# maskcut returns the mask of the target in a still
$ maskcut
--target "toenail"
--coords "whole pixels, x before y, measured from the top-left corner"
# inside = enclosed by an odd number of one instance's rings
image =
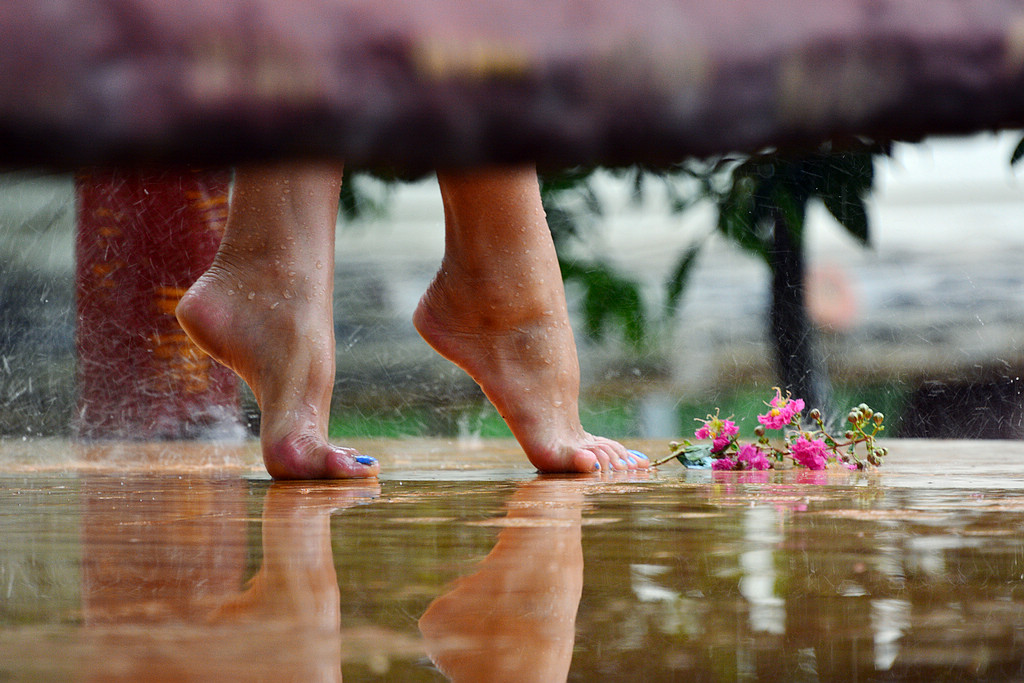
[[[627,451],[634,456],[635,456],[644,460],[649,460],[648,456],[639,451],[631,449]]]
[[[595,466],[594,466],[596,470],[600,470],[601,469],[601,465],[600,462],[595,461]]]
[[[377,464],[377,460],[375,458],[368,456],[357,456],[355,459],[358,463],[363,465],[370,466]]]

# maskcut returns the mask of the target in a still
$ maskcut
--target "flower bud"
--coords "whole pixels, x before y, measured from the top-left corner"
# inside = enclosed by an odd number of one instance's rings
[[[874,421],[877,425],[881,425],[884,419],[884,414],[880,412],[876,413],[875,413],[873,417]]]
[[[816,408],[810,411],[809,416],[812,420],[817,421],[821,420],[821,412]]]
[[[765,427],[762,425],[758,425],[754,430],[754,434],[759,438],[763,438],[766,433]]]
[[[854,411],[851,411],[848,416],[847,420],[852,424],[856,424],[860,419],[860,414]]]

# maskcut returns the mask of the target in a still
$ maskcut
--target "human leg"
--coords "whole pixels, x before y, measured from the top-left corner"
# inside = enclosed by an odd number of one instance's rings
[[[224,236],[211,268],[187,291],[177,309],[178,320],[194,342],[208,354],[240,375],[252,389],[261,408],[261,447],[267,470],[274,478],[297,479],[367,477],[378,474],[378,462],[351,449],[334,446],[327,442],[327,428],[335,371],[333,316],[334,238],[342,170],[339,165],[295,163],[240,169],[236,174],[232,201]]]
[[[554,247],[541,203],[536,173],[531,167],[438,173],[445,210],[446,246],[441,268],[413,316],[417,330],[434,349],[466,371],[477,382],[505,420],[533,464],[542,472],[590,472],[600,469],[622,470],[647,467],[647,460],[612,440],[590,435],[581,426],[578,409],[579,366]]]

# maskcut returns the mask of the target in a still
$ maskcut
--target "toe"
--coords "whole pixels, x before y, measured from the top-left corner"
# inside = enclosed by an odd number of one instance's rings
[[[633,449],[628,449],[628,453],[635,459],[637,469],[646,469],[650,467],[650,462],[648,456],[641,452]]]
[[[274,479],[346,479],[375,477],[379,472],[379,465],[375,459],[361,454],[353,449],[337,447],[327,443],[319,436],[304,433],[280,440],[264,452],[264,461],[268,471]]]
[[[372,457],[363,455],[354,450],[335,447],[329,447],[331,451],[325,460],[325,473],[328,478],[343,479],[376,477],[379,473],[380,469],[378,461]]]

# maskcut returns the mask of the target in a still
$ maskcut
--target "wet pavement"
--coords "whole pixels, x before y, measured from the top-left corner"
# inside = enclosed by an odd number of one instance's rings
[[[82,447],[61,440],[0,443],[0,680],[593,681],[816,680],[1021,680],[1024,674],[1024,445],[1016,442],[893,441],[887,463],[876,472],[713,473],[666,465],[653,474],[539,478],[512,443],[494,442],[465,446],[442,441],[376,441],[359,445],[380,458],[386,475],[376,482],[274,483],[265,478],[254,443],[240,447],[173,443]],[[630,443],[660,457],[664,443]]]

